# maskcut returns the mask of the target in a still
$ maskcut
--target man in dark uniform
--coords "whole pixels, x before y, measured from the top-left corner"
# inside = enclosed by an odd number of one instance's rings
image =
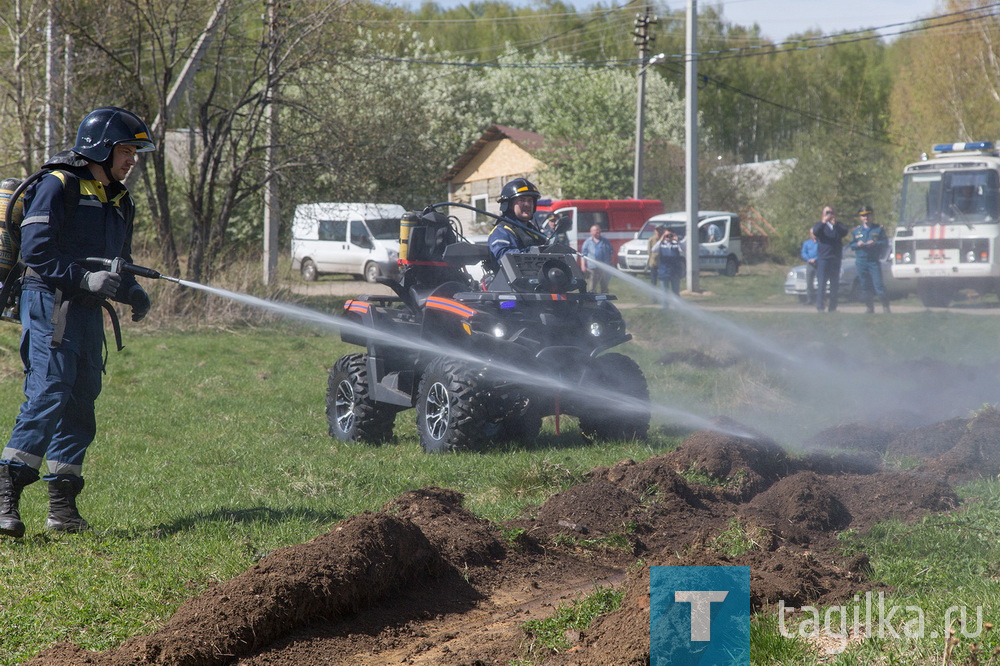
[[[82,469],[85,454],[96,434],[95,401],[101,391],[104,336],[102,303],[105,298],[131,305],[133,321],[140,321],[150,309],[149,297],[132,275],[122,275],[85,264],[84,258],[122,258],[130,264],[134,206],[123,181],[137,161],[137,153],[155,149],[145,123],[129,110],[105,106],[89,113],[79,127],[75,146],[48,161],[58,169],[40,178],[25,190],[21,253],[26,269],[20,307],[22,327],[21,355],[25,370],[24,399],[9,441],[0,456],[0,535],[22,537],[25,531],[18,505],[23,488],[39,479],[40,464],[46,459],[49,502],[47,529],[74,533],[90,529],[75,505],[84,484]],[[68,217],[63,188],[80,194]]]
[[[547,242],[545,233],[538,229],[533,220],[537,201],[540,197],[540,192],[531,182],[524,178],[517,178],[504,185],[499,196],[500,212],[504,219],[498,221],[488,237],[488,245],[494,259],[498,262],[502,256],[508,252],[523,252],[532,246],[543,245]]]
[[[855,251],[856,269],[861,291],[868,313],[874,313],[874,295],[878,295],[884,313],[890,312],[890,305],[881,270],[881,259],[888,247],[888,237],[884,227],[875,222],[873,208],[867,204],[858,210],[861,223],[851,231],[850,247]]]
[[[816,273],[817,277],[816,300],[816,310],[823,313],[825,303],[829,312],[834,312],[837,308],[843,246],[841,241],[848,233],[846,226],[836,220],[833,206],[824,206],[822,220],[813,226],[812,233],[817,242],[817,262]],[[827,284],[829,291],[829,299],[827,303]]]

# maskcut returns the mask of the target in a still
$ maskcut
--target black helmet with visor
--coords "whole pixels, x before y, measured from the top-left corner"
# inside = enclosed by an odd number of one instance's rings
[[[118,107],[102,107],[92,111],[85,117],[78,130],[76,142],[71,151],[93,162],[103,163],[109,159],[115,146],[121,144],[134,145],[139,153],[155,150],[148,127],[137,115],[126,109]]]

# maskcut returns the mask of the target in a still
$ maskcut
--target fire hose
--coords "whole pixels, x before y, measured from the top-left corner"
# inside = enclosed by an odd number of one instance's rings
[[[125,273],[149,279],[162,279],[181,284],[180,278],[163,275],[156,270],[127,262],[121,256],[111,259],[99,257],[88,257],[81,262],[102,267],[113,273],[120,275]],[[120,352],[124,348],[121,339],[121,331],[117,316],[110,304],[102,300],[101,305],[108,313],[112,323],[117,348]],[[61,341],[65,323],[65,313],[61,312],[59,317],[54,316],[55,327],[52,338],[52,345],[58,345]]]

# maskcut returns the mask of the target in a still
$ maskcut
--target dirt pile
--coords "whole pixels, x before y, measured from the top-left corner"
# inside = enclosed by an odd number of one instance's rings
[[[309,542],[278,550],[244,573],[186,602],[160,630],[103,653],[89,653],[69,644],[58,644],[29,662],[37,666],[88,664],[243,664],[506,664],[529,653],[532,646],[520,626],[527,620],[550,616],[554,606],[592,590],[595,584],[623,584],[626,594],[622,607],[577,637],[570,653],[545,657],[550,664],[634,664],[648,660],[648,566],[633,567],[638,557],[647,565],[743,565],[753,567],[752,601],[759,608],[783,599],[789,605],[833,603],[869,589],[866,556],[840,557],[835,538],[841,530],[866,531],[873,523],[893,516],[908,522],[931,512],[954,509],[960,504],[949,483],[1000,474],[1000,414],[990,409],[973,417],[900,432],[861,426],[840,426],[813,437],[808,455],[790,456],[771,440],[732,421],[718,419],[712,429],[691,434],[678,449],[641,462],[627,461],[590,471],[584,483],[561,492],[502,527],[477,518],[464,509],[459,492],[431,487],[403,494],[375,513],[356,515]],[[914,460],[911,471],[883,469],[882,458]]]

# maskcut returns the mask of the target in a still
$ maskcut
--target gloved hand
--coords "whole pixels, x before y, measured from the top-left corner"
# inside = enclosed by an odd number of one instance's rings
[[[112,297],[116,294],[121,282],[121,278],[118,274],[107,271],[86,272],[80,286],[81,288],[102,297],[108,298]]]
[[[128,302],[132,308],[132,321],[137,322],[141,321],[146,315],[151,307],[151,302],[149,296],[141,286],[137,284],[129,290],[128,297]]]

